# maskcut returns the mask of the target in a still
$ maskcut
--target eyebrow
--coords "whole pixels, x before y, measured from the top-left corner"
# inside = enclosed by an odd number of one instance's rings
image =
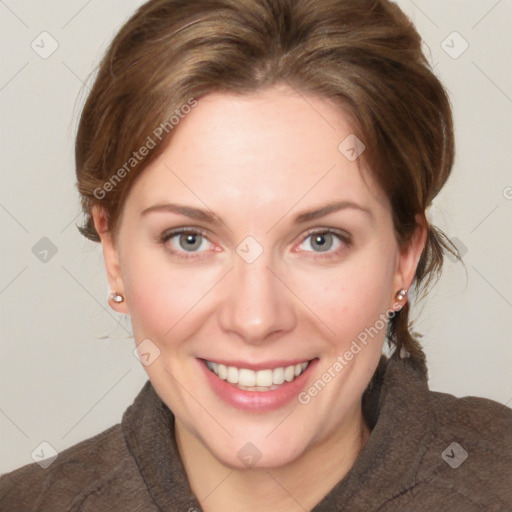
[[[352,201],[339,201],[341,202],[330,203],[320,208],[298,214],[294,219],[294,223],[298,224],[310,221],[344,209],[355,209],[365,213],[372,217],[373,217],[373,212],[368,208]]]
[[[172,203],[168,203],[164,204],[158,204],[145,209],[141,213],[141,217],[152,212],[169,212],[174,213],[188,217],[192,219],[199,220],[213,225],[217,225],[222,223],[221,219],[210,211],[198,208]]]
[[[169,212],[185,216],[197,220],[214,225],[222,224],[222,220],[212,212],[204,209],[172,203],[166,203],[152,206],[143,210],[140,215],[143,216],[152,212]],[[345,209],[354,209],[366,213],[373,218],[373,212],[368,208],[351,201],[341,201],[328,204],[317,209],[306,211],[295,216],[293,220],[293,224],[300,224],[323,217],[331,213]]]

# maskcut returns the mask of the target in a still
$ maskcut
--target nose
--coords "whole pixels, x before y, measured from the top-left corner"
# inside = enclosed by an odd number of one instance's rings
[[[274,339],[276,335],[291,331],[295,327],[296,317],[291,293],[280,279],[276,276],[277,272],[270,269],[269,261],[261,255],[256,261],[249,264],[239,257],[225,284],[227,292],[218,312],[219,326],[226,332],[235,333],[246,342],[252,344],[260,344],[270,339]]]

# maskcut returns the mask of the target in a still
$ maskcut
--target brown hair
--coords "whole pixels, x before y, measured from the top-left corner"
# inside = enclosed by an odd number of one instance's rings
[[[362,156],[390,200],[397,239],[402,246],[409,242],[416,226],[415,214],[422,215],[448,179],[454,159],[454,140],[450,104],[445,90],[430,68],[421,48],[421,38],[410,21],[396,5],[386,0],[151,0],[142,6],[121,29],[106,52],[81,115],[76,142],[76,170],[85,218],[81,232],[91,240],[100,241],[91,218],[91,206],[100,205],[106,213],[110,230],[115,232],[125,198],[134,180],[161,152],[179,121],[200,97],[212,92],[247,93],[284,83],[303,93],[316,95],[334,101],[355,119],[354,131],[367,147]],[[417,268],[414,284],[416,293],[423,286],[425,296],[428,285],[441,273],[444,249],[460,259],[456,249],[440,230],[428,224],[427,242]],[[396,347],[395,354],[404,347],[414,362],[424,365],[425,356],[418,341],[419,334],[410,331],[408,304],[388,322],[388,342]]]

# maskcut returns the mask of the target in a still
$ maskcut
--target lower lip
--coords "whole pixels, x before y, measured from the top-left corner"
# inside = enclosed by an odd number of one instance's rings
[[[232,406],[244,410],[254,412],[267,412],[276,410],[284,406],[297,397],[305,385],[309,375],[318,360],[311,361],[305,371],[291,382],[285,382],[276,389],[267,391],[249,391],[243,390],[221,379],[207,367],[203,361],[199,360],[198,361],[212,389],[223,401]]]

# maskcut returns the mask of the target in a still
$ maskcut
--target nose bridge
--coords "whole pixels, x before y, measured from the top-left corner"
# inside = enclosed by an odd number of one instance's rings
[[[276,277],[270,269],[270,260],[264,253],[255,261],[249,263],[237,256],[228,286],[229,289],[221,309],[219,319],[221,326],[224,330],[235,332],[249,343],[256,343],[264,341],[266,337],[275,332],[293,329],[295,316],[291,299],[284,286]]]

